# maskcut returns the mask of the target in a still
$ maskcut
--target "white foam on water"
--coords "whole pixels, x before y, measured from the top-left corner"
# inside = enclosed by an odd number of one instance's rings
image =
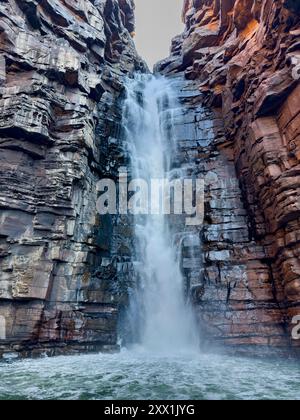
[[[21,361],[10,364],[0,364],[0,400],[11,399],[62,399],[137,400],[144,399],[153,400],[254,399],[300,399],[300,369],[298,361],[279,360],[273,359],[264,360],[208,354],[189,354],[163,355],[140,349],[124,350],[120,353],[109,355],[105,354],[56,357]]]

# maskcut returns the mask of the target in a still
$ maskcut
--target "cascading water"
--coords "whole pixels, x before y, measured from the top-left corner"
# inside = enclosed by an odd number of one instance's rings
[[[131,327],[136,333],[136,339],[146,350],[165,352],[196,349],[197,345],[197,329],[195,325],[191,308],[186,302],[184,290],[184,283],[178,260],[178,254],[172,245],[173,241],[167,216],[164,215],[163,202],[158,214],[139,215],[135,216],[135,246],[139,262],[138,267],[139,284],[131,294],[130,306],[127,321],[131,323]],[[131,169],[132,177],[145,180],[150,187],[152,180],[163,179],[168,179],[171,169],[172,159],[176,150],[176,146],[173,133],[172,114],[178,105],[175,94],[169,81],[163,78],[150,75],[137,75],[135,79],[128,81],[126,87],[127,95],[124,105],[124,111],[123,122],[125,130],[125,139],[131,159]]]

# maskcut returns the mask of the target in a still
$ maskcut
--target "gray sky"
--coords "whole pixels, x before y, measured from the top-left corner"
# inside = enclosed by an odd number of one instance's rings
[[[181,20],[181,15],[183,0],[135,0],[136,8],[136,36],[135,41],[139,53],[147,62],[151,69],[156,62],[168,56],[172,38],[182,32],[184,27]]]

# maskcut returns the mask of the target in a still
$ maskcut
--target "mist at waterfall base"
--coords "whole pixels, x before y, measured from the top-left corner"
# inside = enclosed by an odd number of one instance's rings
[[[18,361],[10,364],[0,363],[0,399],[59,400],[205,400],[260,399],[300,399],[300,365],[295,361],[266,359],[262,360],[199,352],[197,330],[187,296],[184,280],[179,267],[178,253],[173,245],[172,231],[165,216],[136,216],[135,243],[138,282],[131,290],[130,305],[123,321],[128,325],[122,333],[130,331],[130,340],[126,340],[126,346],[121,349],[120,353],[70,356]],[[178,106],[171,86],[162,79],[139,77],[127,82],[127,98],[124,105],[124,123],[126,130],[125,136],[134,176],[143,176],[147,179],[168,174],[172,165],[172,156],[176,148],[172,133],[172,108]]]

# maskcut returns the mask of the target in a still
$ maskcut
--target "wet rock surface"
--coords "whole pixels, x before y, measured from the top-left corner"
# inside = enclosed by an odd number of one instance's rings
[[[194,86],[196,101],[211,117],[206,118],[212,122],[211,137],[197,133],[192,138],[186,135],[182,140],[186,147],[186,156],[194,158],[199,172],[204,172],[208,177],[206,197],[206,222],[202,233],[203,269],[195,271],[197,277],[202,271],[202,279],[194,289],[194,301],[197,307],[204,335],[214,343],[219,342],[246,351],[253,351],[270,348],[290,353],[299,352],[299,341],[291,339],[292,317],[300,313],[299,216],[299,149],[300,109],[299,64],[300,51],[299,36],[300,19],[297,2],[261,0],[209,0],[203,1],[185,0],[183,15],[186,25],[185,32],[173,40],[171,56],[156,65],[156,71],[171,77],[181,76]],[[187,119],[185,127],[200,119],[195,99],[187,95]]]
[[[146,66],[137,55],[130,33],[134,31],[133,1],[101,0],[97,1],[47,0],[42,2],[33,0],[2,0],[0,6],[0,218],[0,353],[14,351],[21,355],[58,354],[66,352],[116,348],[117,297],[106,280],[115,276],[115,264],[109,259],[111,230],[114,222],[101,220],[96,213],[97,181],[105,175],[107,160],[114,149],[111,140],[119,128],[120,114],[119,99],[123,91],[122,78],[139,70],[146,71]]]

